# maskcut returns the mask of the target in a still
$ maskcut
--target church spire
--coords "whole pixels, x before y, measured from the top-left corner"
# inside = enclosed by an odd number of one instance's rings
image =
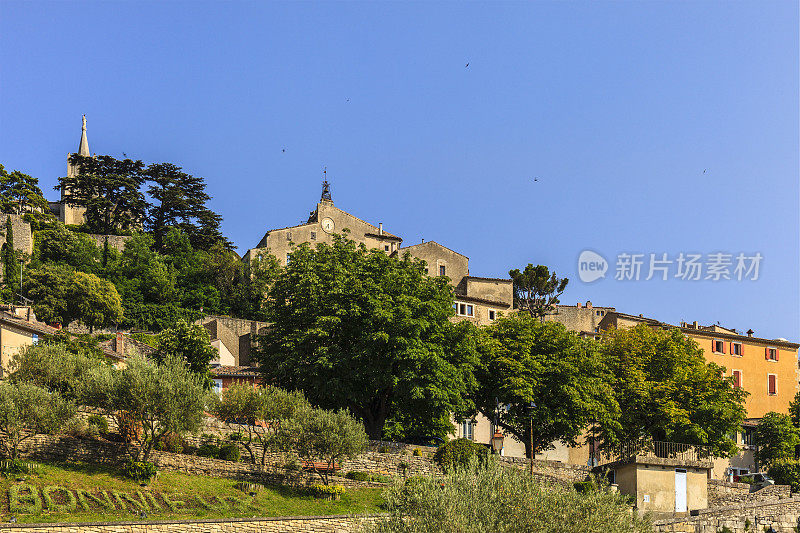
[[[90,154],[86,132],[86,120],[85,113],[82,117],[82,130],[80,142],[79,147],[78,154],[82,156],[90,156]]]

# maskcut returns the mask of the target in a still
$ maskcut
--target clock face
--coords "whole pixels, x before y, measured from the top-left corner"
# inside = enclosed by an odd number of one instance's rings
[[[331,218],[327,217],[326,217],[321,221],[322,228],[325,232],[330,233],[334,230],[334,222]]]

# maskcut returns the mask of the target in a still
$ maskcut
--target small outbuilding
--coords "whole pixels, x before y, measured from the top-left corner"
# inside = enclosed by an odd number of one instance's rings
[[[686,513],[693,510],[708,508],[708,482],[713,466],[711,455],[700,448],[681,444],[657,442],[648,449],[641,449],[633,453],[623,455],[614,461],[597,467],[606,472],[621,493],[629,495],[634,498],[636,508],[643,511],[650,511],[658,513]]]

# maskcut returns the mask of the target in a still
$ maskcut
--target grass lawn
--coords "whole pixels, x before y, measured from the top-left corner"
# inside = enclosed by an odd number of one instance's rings
[[[235,487],[236,480],[189,475],[172,472],[162,472],[146,487],[123,477],[118,471],[110,467],[78,463],[62,464],[41,464],[39,473],[19,476],[0,477],[2,500],[0,507],[0,520],[6,522],[12,514],[22,523],[41,522],[80,522],[138,520],[141,511],[136,502],[144,502],[149,520],[161,520],[208,518],[351,514],[380,512],[382,503],[381,488],[348,488],[339,501],[322,500],[287,487],[263,487],[252,497]],[[10,487],[22,484],[16,479],[25,477],[24,483],[37,487],[38,491],[23,491],[19,501],[30,504],[38,498],[43,508],[40,512],[21,512],[19,507],[13,513],[10,507]],[[67,505],[71,496],[76,511],[56,510],[49,508],[43,489],[54,486],[62,487],[71,492],[59,491],[51,492],[50,499],[55,504]],[[82,496],[76,489],[87,491]]]

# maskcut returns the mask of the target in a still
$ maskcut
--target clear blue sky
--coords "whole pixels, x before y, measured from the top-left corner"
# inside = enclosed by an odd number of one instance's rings
[[[20,2],[0,1],[0,163],[38,177],[47,195],[65,171],[67,153],[78,148],[81,113],[86,113],[92,152],[174,163],[207,180],[214,208],[224,216],[223,230],[243,252],[256,244],[267,229],[304,221],[319,197],[322,167],[327,165],[336,205],[405,238],[406,245],[432,239],[469,256],[471,275],[500,276],[529,262],[546,264],[573,280],[562,301],[590,301],[674,323],[685,319],[755,330],[758,337],[800,339],[800,254],[798,152],[798,2],[594,2],[460,3]],[[760,252],[764,257],[758,282],[614,281],[615,256],[620,253]],[[611,262],[607,278],[587,285],[577,279],[577,256],[589,247]]]

